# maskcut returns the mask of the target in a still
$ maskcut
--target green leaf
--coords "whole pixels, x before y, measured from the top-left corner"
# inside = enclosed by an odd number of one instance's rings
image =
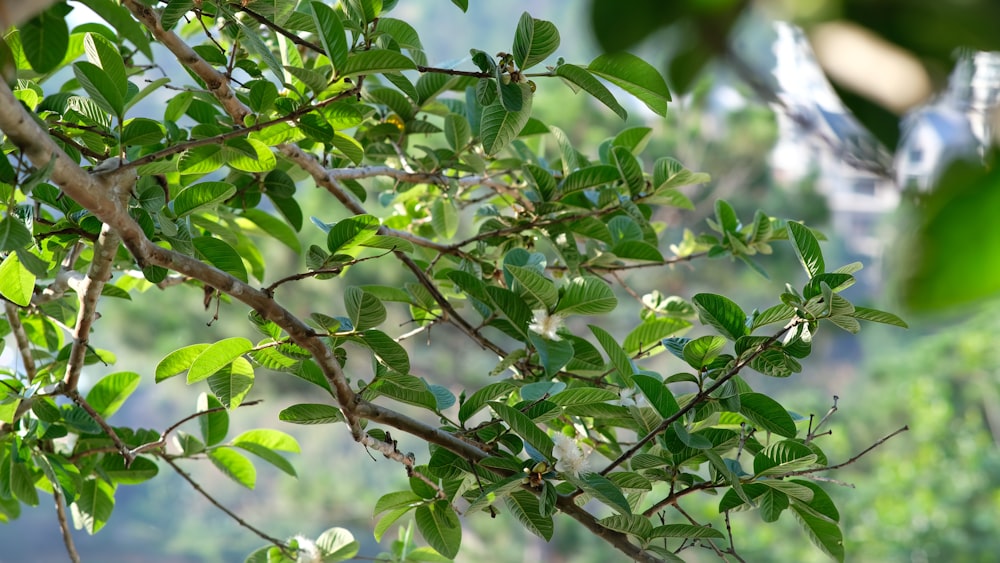
[[[406,70],[415,70],[416,66],[412,60],[401,53],[383,49],[362,51],[350,53],[339,75],[343,77],[365,74],[376,74],[394,72]]]
[[[805,505],[795,502],[792,506],[792,510],[803,529],[805,530],[811,541],[828,555],[838,561],[843,563],[845,555],[843,541],[843,535],[838,525]]]
[[[531,112],[532,98],[532,93],[529,86],[519,82],[516,87],[520,89],[523,101],[521,108],[516,111],[507,111],[499,100],[485,107],[480,122],[480,139],[487,156],[493,156],[497,154],[513,141],[527,122]]]
[[[825,272],[825,266],[821,250],[818,241],[815,236],[809,228],[800,223],[792,221],[788,221],[787,226],[791,241],[797,257],[809,276],[813,277]]]
[[[103,458],[100,464],[100,471],[107,476],[116,484],[134,485],[143,483],[157,476],[158,472],[158,465],[149,458],[140,456],[135,458],[130,466],[126,467],[124,457],[117,455],[110,455]]]
[[[294,230],[281,220],[265,212],[258,209],[247,209],[242,212],[242,217],[244,217],[254,224],[267,234],[273,237],[287,246],[296,253],[302,253],[301,245]]]
[[[556,67],[555,74],[560,77],[584,90],[613,111],[622,119],[627,119],[627,112],[623,106],[617,101],[612,93],[599,81],[592,76],[589,71],[581,67],[570,64],[563,64]]]
[[[726,339],[720,336],[704,336],[690,341],[684,346],[683,353],[685,361],[692,367],[699,370],[708,365],[720,354],[726,343]]]
[[[227,142],[223,149],[223,155],[227,163],[234,169],[245,172],[256,173],[267,172],[275,168],[277,161],[275,155],[264,142],[254,139],[235,139]]]
[[[667,103],[671,98],[664,79],[654,67],[640,58],[625,52],[616,52],[602,55],[593,60],[588,66],[587,70],[611,82],[632,94],[658,115],[665,116],[667,111]]]
[[[127,121],[122,131],[121,140],[122,144],[126,146],[140,146],[153,145],[158,143],[166,136],[166,131],[162,124],[151,119],[143,118],[134,118]]]
[[[588,325],[590,329],[609,356],[611,363],[615,368],[619,376],[624,387],[632,387],[632,376],[635,372],[635,368],[631,358],[618,343],[614,336],[609,333],[599,326],[593,325]]]
[[[714,294],[701,293],[694,296],[692,300],[702,322],[713,327],[728,339],[735,341],[747,333],[746,320],[746,315],[736,303],[726,297]]]
[[[600,519],[598,522],[603,527],[620,532],[630,534],[645,541],[654,528],[649,519],[640,515],[622,515],[620,514]]]
[[[387,367],[403,375],[409,374],[410,370],[409,358],[405,349],[391,337],[376,329],[370,329],[351,337],[370,349],[378,361]]]
[[[560,39],[557,28],[550,22],[533,18],[525,11],[519,21],[515,34],[513,49],[514,60],[519,69],[523,71],[541,62],[550,55],[555,52],[559,45]]]
[[[667,386],[661,381],[654,377],[642,374],[636,374],[633,378],[635,383],[643,393],[661,417],[665,419],[677,413],[680,408],[675,398]]]
[[[35,484],[35,478],[27,463],[10,460],[9,484],[10,490],[18,500],[31,506],[37,506],[39,502],[37,491]]]
[[[124,402],[135,390],[138,386],[141,378],[139,374],[127,371],[114,373],[103,378],[87,393],[86,400],[96,412],[106,419],[116,412]]]
[[[660,157],[655,163],[653,177],[654,191],[658,192],[665,189],[674,188],[690,185],[706,183],[710,181],[710,175],[703,173],[694,173],[687,169],[677,160],[671,157]]]
[[[578,480],[573,480],[583,491],[590,494],[597,500],[610,507],[622,515],[630,515],[632,514],[630,505],[618,486],[605,477],[597,473],[587,473],[580,476]]]
[[[102,35],[91,33],[86,33],[84,39],[84,48],[89,61],[99,66],[108,76],[115,87],[119,96],[123,99],[127,97],[128,89],[128,83],[126,71],[122,57],[117,48],[106,38]]]
[[[766,395],[759,393],[741,393],[740,398],[740,412],[753,424],[759,428],[789,438],[794,438],[796,434],[795,423],[791,416],[777,401]]]
[[[236,194],[236,187],[232,184],[221,182],[205,182],[189,186],[176,195],[172,202],[174,214],[179,218],[194,212],[214,207]]]
[[[658,526],[653,528],[648,537],[650,539],[663,537],[664,538],[716,539],[724,539],[725,535],[720,530],[706,526],[702,526],[687,524],[669,524]]]
[[[327,247],[332,254],[342,252],[365,242],[377,232],[380,224],[378,218],[370,215],[358,215],[338,222],[331,227],[327,235]]]
[[[585,315],[592,315],[608,313],[614,310],[617,305],[617,299],[608,284],[599,278],[591,277],[579,277],[571,280],[564,288],[563,294],[554,312],[566,315],[576,314]]]
[[[216,342],[202,351],[189,367],[186,383],[190,384],[207,378],[252,349],[252,343],[244,337],[231,337]]]
[[[827,492],[816,483],[804,480],[794,479],[789,482],[811,489],[813,493],[813,497],[811,501],[807,503],[809,507],[820,515],[825,517],[835,522],[839,522],[840,515],[833,501]]]
[[[533,332],[528,334],[529,340],[538,353],[540,361],[544,369],[547,376],[553,376],[571,361],[574,355],[574,349],[571,343],[564,340],[551,340],[543,337]]]
[[[783,303],[770,307],[762,312],[754,318],[751,327],[751,331],[768,324],[787,321],[794,317],[796,313],[795,309]]]
[[[23,54],[33,69],[40,74],[46,74],[56,69],[62,62],[68,51],[70,42],[70,36],[66,18],[60,6],[56,6],[44,11],[22,25],[17,25]]]
[[[445,557],[452,558],[457,556],[461,544],[462,534],[461,525],[456,514],[447,501],[443,500],[420,506],[415,510],[415,520],[418,529],[428,544]]]
[[[438,236],[446,239],[454,237],[459,227],[459,214],[454,202],[451,198],[438,197],[431,203],[431,224]]]
[[[551,438],[529,418],[518,410],[502,403],[491,401],[490,406],[501,419],[508,424],[511,430],[523,438],[534,448],[548,459],[551,459],[554,445]]]
[[[226,410],[216,410],[198,417],[200,431],[206,446],[213,446],[222,442],[228,433],[230,416]],[[217,409],[223,406],[221,402],[214,396],[205,393],[201,393],[198,398],[197,407],[197,412],[205,412],[211,409]]]
[[[908,328],[907,323],[894,314],[870,308],[855,306],[852,316],[857,319],[887,324],[904,328]]]
[[[164,30],[170,30],[182,19],[185,14],[194,8],[194,0],[169,0],[161,15],[161,25]]]
[[[223,446],[213,449],[208,452],[208,456],[211,462],[223,473],[239,484],[249,489],[254,489],[256,481],[256,471],[250,460],[230,447]]]
[[[84,528],[91,536],[101,530],[109,519],[115,505],[114,496],[115,489],[105,481],[97,478],[85,480],[80,490],[78,497],[72,507],[73,518],[76,526]]]
[[[261,35],[257,30],[252,28],[237,20],[239,34],[240,44],[250,52],[261,60],[268,70],[272,73],[279,84],[284,84],[285,79],[281,63],[271,50],[269,46],[261,39]]]
[[[197,357],[211,345],[209,344],[196,344],[183,347],[170,353],[161,360],[157,365],[155,369],[155,382],[158,383],[166,379],[180,374],[189,369],[191,365]]]
[[[471,128],[466,118],[462,115],[451,113],[446,116],[444,122],[444,134],[450,148],[455,151],[459,151],[466,147],[471,138]]]
[[[323,2],[314,1],[310,3],[312,10],[312,18],[315,25],[324,50],[331,62],[335,71],[342,74],[347,61],[349,52],[345,30],[340,18],[334,10]]]
[[[538,498],[530,492],[518,489],[505,498],[505,503],[508,509],[518,520],[523,526],[534,534],[548,541],[552,538],[553,531],[553,522],[551,516],[543,516],[540,510]]]
[[[379,498],[373,511],[373,517],[388,510],[393,510],[406,507],[412,508],[423,502],[423,498],[409,490],[404,491],[399,491],[385,494]]]
[[[612,391],[606,389],[592,388],[584,388],[580,387],[567,389],[550,396],[547,400],[559,406],[568,406],[598,403],[603,403],[620,399],[619,395]]]
[[[323,559],[323,563],[333,563],[348,560],[354,558],[357,554],[360,548],[360,544],[356,541],[350,531],[344,528],[335,527],[326,530],[317,538],[316,544],[324,554]]]
[[[226,163],[225,154],[221,146],[215,145],[197,147],[186,151],[177,159],[176,165],[177,170],[183,174],[195,174],[200,175],[215,171]]]
[[[74,74],[91,99],[107,112],[121,118],[124,110],[124,98],[120,93],[109,74],[96,65],[86,61],[81,61],[73,64]]]
[[[485,406],[490,401],[498,397],[508,394],[517,387],[508,381],[500,381],[485,386],[475,392],[470,396],[461,404],[458,415],[460,421],[464,423]]]
[[[307,425],[337,423],[345,421],[345,418],[339,409],[333,406],[325,404],[304,403],[295,405],[285,408],[279,414],[279,420],[290,423]]]
[[[754,474],[759,475],[775,475],[812,467],[816,465],[817,456],[806,444],[793,440],[782,440],[773,443],[754,455]]]
[[[219,269],[244,282],[248,282],[248,276],[244,262],[239,252],[226,242],[220,239],[208,236],[192,238],[192,243],[200,256]]]
[[[684,332],[691,327],[691,323],[685,320],[671,317],[659,317],[646,320],[634,328],[626,337],[622,344],[625,351],[631,356],[641,351],[657,351],[656,345],[663,339],[669,336]]]
[[[10,252],[0,265],[0,295],[17,305],[24,307],[28,306],[34,291],[36,276],[21,264],[17,253]]]
[[[379,326],[386,318],[386,309],[380,300],[373,295],[357,287],[348,287],[344,294],[344,304],[355,331],[362,331]]]
[[[567,175],[561,183],[559,187],[560,192],[564,195],[588,188],[599,186],[612,182],[617,181],[621,179],[618,169],[614,166],[601,164],[590,166],[576,170]]]
[[[511,289],[534,302],[529,304],[533,309],[540,308],[551,310],[558,302],[558,292],[552,280],[542,275],[533,269],[510,264],[504,267],[517,282]]]
[[[254,370],[249,361],[242,357],[238,357],[231,363],[224,366],[206,379],[209,387],[222,404],[231,410],[240,406],[254,384]]]
[[[12,214],[0,219],[0,251],[9,251],[26,248],[32,245],[34,241],[31,233],[17,217]],[[3,157],[4,161],[6,161],[6,156]]]

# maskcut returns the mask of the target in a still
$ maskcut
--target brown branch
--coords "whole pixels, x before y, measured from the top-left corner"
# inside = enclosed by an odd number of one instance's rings
[[[285,37],[295,44],[309,49],[320,54],[327,55],[323,47],[308,41],[276,24],[262,15],[248,8],[244,4],[229,3],[228,7],[235,10],[244,12],[255,20],[260,24]]]
[[[245,528],[264,540],[278,547],[287,554],[288,546],[282,541],[265,533],[247,522],[239,516],[227,508],[214,498],[204,489],[186,472],[178,466],[174,460],[167,456],[158,456],[164,461],[200,494],[213,505],[234,520],[239,525]]]
[[[438,498],[443,500],[447,500],[447,495],[441,487],[432,480],[420,472],[415,470],[416,460],[415,455],[411,453],[404,454],[399,451],[397,441],[392,438],[389,432],[385,432],[386,440],[382,441],[375,438],[368,434],[364,434],[359,442],[364,446],[379,451],[385,457],[401,464],[405,467],[408,477],[416,477],[433,489],[436,493]]]
[[[444,74],[454,76],[461,76],[479,78],[491,78],[495,75],[491,73],[482,71],[468,71],[444,68],[421,66],[423,65],[417,65],[417,71],[424,73],[431,73]]]
[[[80,563],[81,559],[73,540],[65,508],[65,500],[59,485],[54,483],[53,488],[53,496],[59,525],[63,541],[69,558],[72,563]]]
[[[18,307],[9,301],[4,300],[5,313],[8,321],[14,334],[16,344],[21,357],[26,377],[29,383],[32,383],[37,373],[37,369],[32,352],[31,343],[20,320],[19,311]]]
[[[107,422],[80,394],[78,390],[74,388],[65,388],[64,384],[62,392],[70,399],[90,415],[112,441],[125,460],[125,466],[129,467],[135,459],[128,447]]]
[[[76,389],[89,345],[89,333],[97,315],[97,304],[106,283],[111,277],[111,267],[119,246],[120,238],[110,226],[105,223],[95,244],[93,259],[87,274],[78,287],[80,303],[76,324],[73,331],[75,339],[71,349],[63,382],[64,389],[68,391]]]
[[[237,125],[243,125],[245,118],[253,112],[238,100],[225,75],[219,72],[201,57],[175,33],[162,28],[158,13],[150,7],[136,0],[123,0],[122,4],[152,33],[155,38],[175,55],[180,63],[192,70],[204,83],[206,87],[220,102],[225,110]]]

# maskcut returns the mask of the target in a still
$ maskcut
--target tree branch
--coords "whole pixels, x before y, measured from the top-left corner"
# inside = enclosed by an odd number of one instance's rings
[[[66,373],[63,379],[64,389],[68,391],[76,389],[89,345],[89,336],[91,328],[97,316],[97,304],[106,283],[111,277],[111,267],[119,246],[120,238],[109,225],[105,224],[94,246],[94,255],[86,277],[82,280],[78,289],[80,302],[80,306],[74,331],[75,339],[70,352]]]
[[[125,460],[125,466],[129,467],[134,460],[134,456],[128,447],[107,422],[80,394],[76,388],[65,388],[64,384],[62,392],[90,415],[112,441]]]
[[[57,514],[57,518],[65,547],[71,563],[80,563],[81,559],[73,541],[66,512],[64,498],[60,486],[57,484],[53,486],[53,494],[54,502]]]
[[[29,384],[33,381],[37,373],[37,369],[31,347],[31,343],[25,331],[20,319],[18,306],[4,299],[5,314],[8,321],[14,334],[16,344],[20,354],[25,373]]]
[[[150,7],[136,0],[123,0],[122,4],[152,33],[155,38],[175,55],[180,63],[189,68],[204,82],[205,86],[220,102],[236,124],[242,126],[246,117],[252,113],[249,108],[237,99],[234,91],[230,88],[228,78],[223,74],[219,72],[201,57],[177,35],[171,31],[164,30],[160,23],[159,15]]]
[[[4,35],[9,28],[13,26],[19,26],[29,21],[55,4],[60,0],[0,0],[0,35]]]
[[[807,475],[819,472],[838,469],[854,463],[862,457],[883,444],[890,439],[901,433],[909,430],[908,424],[881,438],[871,445],[846,461],[840,463],[835,465],[794,471],[776,477],[790,477],[803,475]]]

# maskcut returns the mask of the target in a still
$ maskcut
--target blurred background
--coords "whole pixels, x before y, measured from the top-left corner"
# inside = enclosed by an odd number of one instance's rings
[[[632,105],[628,124],[553,80],[540,81],[532,111],[545,122],[562,128],[585,155],[625,126],[649,126],[655,131],[645,157],[675,156],[689,169],[710,173],[713,182],[686,192],[697,203],[694,212],[661,211],[665,245],[679,241],[685,228],[700,232],[716,198],[728,199],[744,219],[760,208],[772,216],[802,220],[829,235],[823,251],[832,267],[858,260],[866,265],[847,297],[858,303],[899,313],[912,325],[908,331],[866,325],[858,337],[824,328],[803,373],[782,381],[748,373],[748,382],[804,416],[825,414],[839,396],[824,445],[832,464],[846,460],[904,424],[911,429],[830,477],[844,483],[826,485],[840,508],[849,561],[992,561],[1000,551],[1000,391],[998,387],[1000,307],[986,299],[969,306],[960,287],[927,308],[925,290],[941,284],[922,275],[923,245],[934,236],[920,199],[948,192],[954,162],[981,162],[994,134],[992,113],[1000,86],[1000,60],[993,52],[1000,7],[991,1],[855,0],[797,1],[545,1],[471,2],[466,15],[444,0],[400,1],[392,15],[414,25],[433,65],[471,68],[467,48],[508,52],[520,13],[555,22],[563,39],[557,55],[583,65],[605,49],[627,48],[665,71],[675,97],[665,120]],[[280,538],[299,533],[312,537],[332,526],[347,526],[363,545],[361,556],[373,558],[398,536],[393,528],[378,546],[372,538],[372,508],[380,495],[407,487],[401,467],[366,455],[341,426],[297,426],[277,422],[277,412],[294,403],[320,400],[311,386],[282,374],[260,374],[248,400],[263,398],[265,403],[235,412],[230,435],[254,427],[276,427],[297,437],[304,451],[294,458],[298,479],[258,464],[258,487],[248,494],[206,462],[184,466],[218,499],[253,524]],[[137,487],[120,487],[110,524],[96,536],[75,535],[83,560],[122,563],[134,561],[241,561],[261,541],[225,517],[176,476],[165,470],[159,478]],[[179,287],[163,292],[154,289],[133,302],[106,299],[93,346],[117,351],[118,364],[86,373],[91,382],[112,371],[132,370],[152,380],[154,366],[170,349],[229,336],[254,336],[242,308],[226,304],[212,326],[198,289]],[[639,295],[653,290],[684,297],[706,291],[726,294],[749,310],[773,305],[786,282],[801,286],[804,276],[788,247],[761,261],[769,280],[738,263],[706,260],[626,281]],[[605,562],[621,558],[569,519],[558,518],[551,544],[537,539],[508,517],[467,516],[460,561]],[[437,328],[429,340],[409,341],[413,373],[458,391],[469,382],[480,385],[495,360]],[[749,561],[825,561],[787,513],[773,526],[746,512],[732,520],[738,551]],[[51,506],[45,503],[0,528],[0,562],[66,560]],[[194,411],[199,390],[175,379],[142,387],[112,422],[160,429]],[[310,281],[284,296],[293,312],[305,313],[317,302],[339,307],[341,282]],[[304,191],[303,207],[327,223],[341,216],[320,191]],[[304,267],[276,244],[266,258],[272,277]],[[638,310],[624,293],[620,310],[603,322],[619,335]],[[707,496],[689,509],[707,520],[717,512],[718,498]],[[958,274],[985,280],[984,296],[1000,278],[987,268]],[[399,436],[401,449],[427,459],[419,440]],[[377,279],[354,278],[348,282],[393,285],[392,271]],[[400,308],[386,325],[406,330],[407,313]],[[990,256],[991,247],[969,247],[954,254]],[[653,369],[680,368],[662,355]],[[324,234],[307,226],[303,234],[320,242]],[[715,558],[689,550],[684,554],[697,560]]]

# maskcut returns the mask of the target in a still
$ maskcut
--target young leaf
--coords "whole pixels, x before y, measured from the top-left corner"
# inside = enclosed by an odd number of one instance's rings
[[[635,372],[635,368],[630,357],[611,334],[596,325],[588,325],[591,331],[608,354],[611,361],[621,379],[621,382],[624,387],[632,387],[632,376]]]
[[[857,319],[887,324],[904,328],[908,328],[907,323],[894,314],[870,308],[855,306],[852,316]]]
[[[235,195],[237,190],[234,185],[222,182],[205,182],[189,186],[176,195],[172,203],[174,215],[181,217],[195,212],[213,207]]]
[[[618,52],[599,56],[589,64],[587,70],[615,84],[635,96],[657,115],[666,116],[667,104],[671,97],[665,81],[658,71],[651,65],[638,57],[625,52]]]
[[[370,215],[358,215],[338,222],[330,229],[327,235],[327,246],[331,254],[341,252],[363,243],[376,233],[380,224],[378,218]]]
[[[596,499],[610,507],[616,511],[621,515],[632,515],[631,507],[621,490],[611,481],[605,477],[597,473],[587,473],[582,475],[579,479],[573,481],[585,492],[590,494]]]
[[[511,288],[516,292],[528,298],[532,303],[528,303],[533,309],[540,308],[551,310],[558,303],[558,293],[552,280],[540,274],[533,269],[514,265],[506,265],[505,268],[517,282]]]
[[[572,64],[563,64],[556,67],[555,74],[560,77],[584,90],[613,111],[623,120],[627,119],[627,112],[623,106],[617,101],[612,93],[586,69]]]
[[[96,65],[87,61],[81,61],[73,64],[73,72],[81,85],[93,101],[106,111],[121,119],[124,109],[124,98],[115,85],[111,77],[102,69]]]
[[[254,370],[249,361],[242,357],[238,357],[231,363],[224,366],[206,379],[211,390],[224,406],[230,409],[235,409],[240,405],[254,384]]]
[[[520,18],[515,35],[513,50],[514,60],[519,69],[523,71],[541,62],[558,48],[560,41],[558,30],[551,22],[535,19],[526,12]]]
[[[507,394],[517,387],[508,381],[500,381],[485,386],[479,389],[466,399],[466,400],[460,407],[458,416],[460,421],[464,423],[492,400]]]
[[[344,294],[345,307],[353,326],[356,331],[362,331],[379,326],[386,318],[386,309],[380,300],[374,296],[357,287],[348,287]]]
[[[632,377],[635,383],[643,393],[661,417],[665,419],[673,415],[679,411],[679,406],[675,398],[669,389],[663,382],[651,376],[642,374],[637,374]]]
[[[354,558],[360,549],[360,545],[354,538],[350,531],[344,528],[336,527],[325,531],[316,539],[316,544],[323,553],[323,563],[333,563],[348,560]]]
[[[832,522],[809,507],[794,501],[792,505],[792,510],[800,524],[814,544],[837,561],[843,562],[845,557],[842,532],[836,523]]]
[[[720,336],[704,336],[693,340],[685,344],[683,351],[684,360],[692,367],[699,370],[708,365],[720,354],[726,343],[726,339]]]

